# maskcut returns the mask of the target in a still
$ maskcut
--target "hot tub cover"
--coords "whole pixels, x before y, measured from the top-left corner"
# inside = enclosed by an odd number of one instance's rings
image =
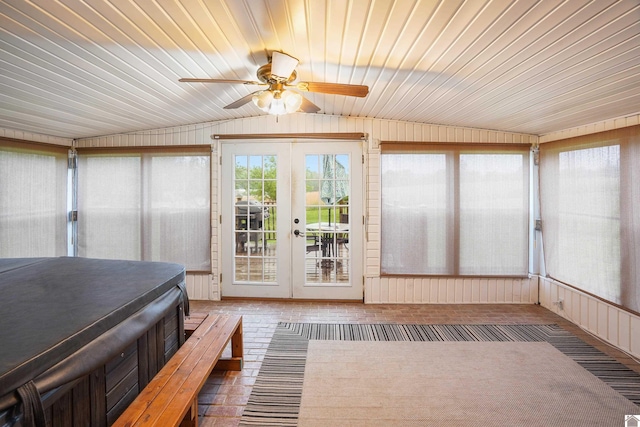
[[[0,311],[0,396],[5,396],[72,354],[79,348],[92,341],[177,286],[184,292],[185,269],[182,265],[170,263],[95,259],[71,257],[59,258],[0,259],[0,291],[2,295],[2,307]]]

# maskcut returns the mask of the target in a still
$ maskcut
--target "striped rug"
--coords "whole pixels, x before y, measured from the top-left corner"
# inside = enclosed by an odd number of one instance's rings
[[[241,426],[297,426],[302,393],[308,345],[311,340],[368,341],[420,341],[507,342],[547,342],[639,407],[640,414],[640,375],[556,325],[450,325],[336,324],[280,323],[273,336],[240,423]]]

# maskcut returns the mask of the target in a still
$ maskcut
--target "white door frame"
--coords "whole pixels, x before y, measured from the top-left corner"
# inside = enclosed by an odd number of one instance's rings
[[[289,248],[291,237],[289,233],[278,233],[277,246],[273,253],[259,252],[250,253],[254,244],[250,238],[246,239],[247,251],[237,257],[235,246],[236,233],[235,190],[232,186],[235,169],[235,156],[277,156],[277,194],[290,194],[290,174],[288,173],[290,160],[290,143],[269,141],[268,143],[253,140],[248,142],[221,143],[221,177],[219,186],[220,196],[220,211],[221,215],[219,252],[221,261],[221,296],[265,298],[291,298],[290,275],[290,252]],[[236,273],[234,269],[237,261],[260,262],[274,262],[277,267],[275,279],[268,283],[251,280],[239,282],[235,280]],[[278,202],[277,206],[276,230],[284,230],[289,228],[290,220],[290,209],[287,205],[283,210]],[[285,166],[281,167],[282,162]]]
[[[308,271],[313,268],[315,254],[307,254],[305,248],[308,243],[307,236],[299,237],[294,236],[292,242],[292,278],[294,298],[317,299],[363,300],[363,205],[364,195],[362,181],[363,174],[362,153],[362,141],[318,142],[303,141],[292,145],[292,158],[298,161],[292,165],[292,201],[291,205],[292,229],[300,229],[309,235],[305,220],[307,206],[305,181],[306,169],[306,156],[313,158],[327,154],[341,156],[348,155],[349,162],[348,169],[350,186],[348,212],[349,220],[348,224],[338,224],[348,229],[349,245],[337,245],[335,241],[331,242],[334,253],[329,254],[330,259],[323,259],[320,266],[315,266],[315,271]],[[329,217],[329,230],[335,230],[339,220],[334,213],[333,218]],[[347,283],[335,278],[341,273],[349,275]],[[326,235],[332,240],[338,235],[329,231]],[[341,256],[336,253],[337,249],[343,249]],[[295,224],[296,217],[301,223]],[[339,257],[347,255],[344,259]]]
[[[331,140],[297,141],[292,139],[272,140],[253,140],[221,142],[219,154],[221,161],[219,186],[220,226],[218,250],[221,275],[220,292],[221,297],[333,299],[363,300],[364,242],[364,226],[362,221],[364,209],[364,187],[363,142],[358,140],[341,141]],[[298,156],[303,156],[307,153],[345,153],[350,155],[350,183],[350,242],[349,247],[351,260],[349,284],[314,284],[305,287],[303,274],[293,264],[295,254],[305,254],[304,239],[295,236],[293,232],[297,227],[293,220],[294,199],[304,199],[304,176],[293,179],[294,173],[301,174],[300,169],[295,173],[293,151]],[[259,156],[264,155],[277,155],[278,198],[277,203],[277,249],[276,262],[278,267],[276,283],[235,283],[234,215],[235,203],[230,202],[234,197],[231,178],[235,168],[235,155]],[[303,259],[298,259],[298,265],[305,263]]]

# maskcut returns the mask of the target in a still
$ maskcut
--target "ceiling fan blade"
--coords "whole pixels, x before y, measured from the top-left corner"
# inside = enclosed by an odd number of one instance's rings
[[[236,84],[259,85],[265,85],[264,83],[255,81],[238,80],[222,79],[212,79],[190,78],[181,78],[178,82],[197,83],[229,83]]]
[[[271,74],[285,80],[288,80],[298,64],[299,60],[287,54],[277,51],[272,52],[271,69]]]
[[[224,107],[224,109],[233,109],[238,108],[250,102],[255,94],[262,92],[263,91],[256,91],[241,98]]]
[[[368,86],[362,85],[343,84],[335,83],[302,82],[300,82],[295,85],[298,90],[305,91],[340,95],[361,97],[365,97],[369,91]]]
[[[316,113],[320,111],[320,107],[319,107],[304,97],[302,97],[302,103],[300,107],[300,110],[305,112],[306,113]]]

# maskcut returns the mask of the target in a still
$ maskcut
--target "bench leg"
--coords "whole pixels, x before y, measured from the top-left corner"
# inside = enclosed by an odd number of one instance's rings
[[[191,405],[180,425],[180,427],[198,427],[198,400],[197,395]]]
[[[219,359],[213,370],[237,371],[241,371],[243,363],[243,343],[242,320],[239,324],[231,338],[231,347],[232,357],[229,359]]]
[[[232,348],[231,346],[232,353],[232,357],[236,358],[238,357],[242,359],[243,357],[243,333],[242,320],[240,320],[239,324],[231,339]]]

